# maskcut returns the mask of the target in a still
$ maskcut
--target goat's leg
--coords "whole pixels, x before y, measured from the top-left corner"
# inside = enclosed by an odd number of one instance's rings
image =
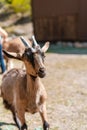
[[[4,54],[4,58],[6,62],[6,70],[8,67],[8,59],[9,61],[8,56],[7,58]]]
[[[24,111],[20,110],[18,111],[15,112],[17,113],[13,113],[13,118],[15,122],[19,129],[20,130],[27,130],[27,126],[25,122],[24,113]]]
[[[43,129],[45,130],[49,130],[49,125],[47,119],[46,104],[44,104],[41,106],[40,113],[42,119],[43,125]]]
[[[13,66],[13,62],[12,59],[9,59],[8,62],[7,70],[8,70],[12,69],[14,65]]]

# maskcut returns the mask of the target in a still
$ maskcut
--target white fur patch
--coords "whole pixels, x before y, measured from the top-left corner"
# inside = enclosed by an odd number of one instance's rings
[[[20,120],[17,116],[17,113],[16,115],[16,119],[20,129],[21,129],[22,125],[21,121]]]

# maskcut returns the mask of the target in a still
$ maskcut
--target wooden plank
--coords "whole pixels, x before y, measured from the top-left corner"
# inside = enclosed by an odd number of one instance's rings
[[[47,19],[49,18],[39,18],[35,20],[35,27],[34,25],[35,29],[35,34],[38,40],[40,41],[44,40],[44,41],[48,40],[52,41],[61,40],[66,40],[70,39],[75,40],[76,38],[76,31],[77,23],[76,16],[72,15],[73,16],[60,16],[56,18],[55,17],[53,18]]]

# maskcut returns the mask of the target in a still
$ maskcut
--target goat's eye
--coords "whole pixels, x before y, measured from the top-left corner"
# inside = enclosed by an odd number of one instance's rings
[[[44,59],[46,57],[44,52],[41,53],[43,54],[41,54]]]

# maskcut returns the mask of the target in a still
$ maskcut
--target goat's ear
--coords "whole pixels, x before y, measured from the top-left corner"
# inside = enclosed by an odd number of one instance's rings
[[[7,57],[15,59],[22,60],[22,54],[21,53],[17,53],[9,52],[5,50],[3,50],[4,53]]]
[[[51,42],[46,42],[44,46],[42,47],[42,51],[45,52],[48,50],[50,43]]]

